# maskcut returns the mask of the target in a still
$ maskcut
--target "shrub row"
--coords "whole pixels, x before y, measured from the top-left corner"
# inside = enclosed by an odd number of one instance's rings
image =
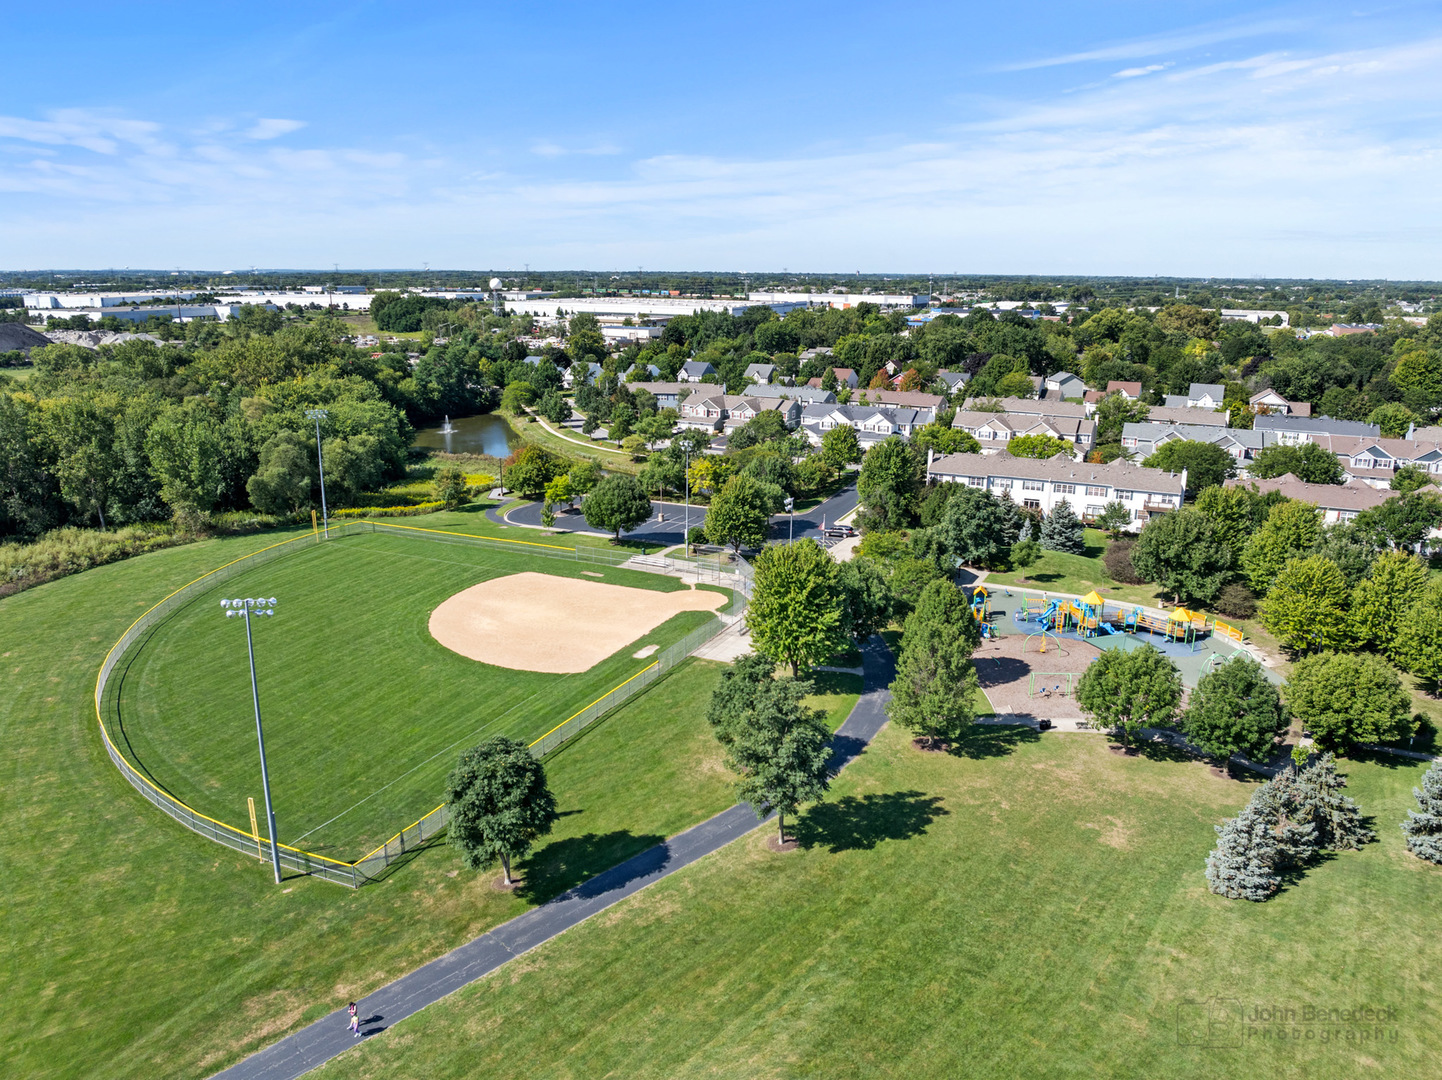
[[[445,501],[426,501],[415,505],[384,507],[362,507],[338,509],[329,514],[333,518],[400,517],[427,515],[445,509]]]

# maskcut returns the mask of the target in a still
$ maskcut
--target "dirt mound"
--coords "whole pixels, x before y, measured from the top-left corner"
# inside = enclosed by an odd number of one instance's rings
[[[0,324],[0,351],[11,351],[18,350],[28,354],[31,348],[48,345],[52,343],[49,337],[22,323],[6,322]]]

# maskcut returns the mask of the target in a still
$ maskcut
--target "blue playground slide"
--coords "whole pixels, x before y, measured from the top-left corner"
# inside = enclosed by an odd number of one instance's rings
[[[1098,628],[1109,635],[1123,632],[1118,630],[1108,622],[1103,620],[1098,620]]]

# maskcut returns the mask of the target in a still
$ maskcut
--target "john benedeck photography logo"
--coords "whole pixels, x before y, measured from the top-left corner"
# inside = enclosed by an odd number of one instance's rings
[[[1176,1005],[1176,1027],[1179,1044],[1212,1049],[1239,1048],[1260,1043],[1317,1043],[1355,1045],[1395,1042],[1399,1036],[1399,1010],[1394,1006],[1380,1006],[1351,1002],[1250,1002],[1238,998],[1215,996],[1184,1000]]]

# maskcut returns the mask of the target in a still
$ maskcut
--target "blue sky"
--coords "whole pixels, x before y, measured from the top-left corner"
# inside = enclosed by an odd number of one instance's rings
[[[0,73],[0,267],[320,267],[605,268],[1442,278],[1442,19],[1438,4],[902,4],[457,4],[143,4],[119,15],[113,5],[69,3],[33,17]]]

